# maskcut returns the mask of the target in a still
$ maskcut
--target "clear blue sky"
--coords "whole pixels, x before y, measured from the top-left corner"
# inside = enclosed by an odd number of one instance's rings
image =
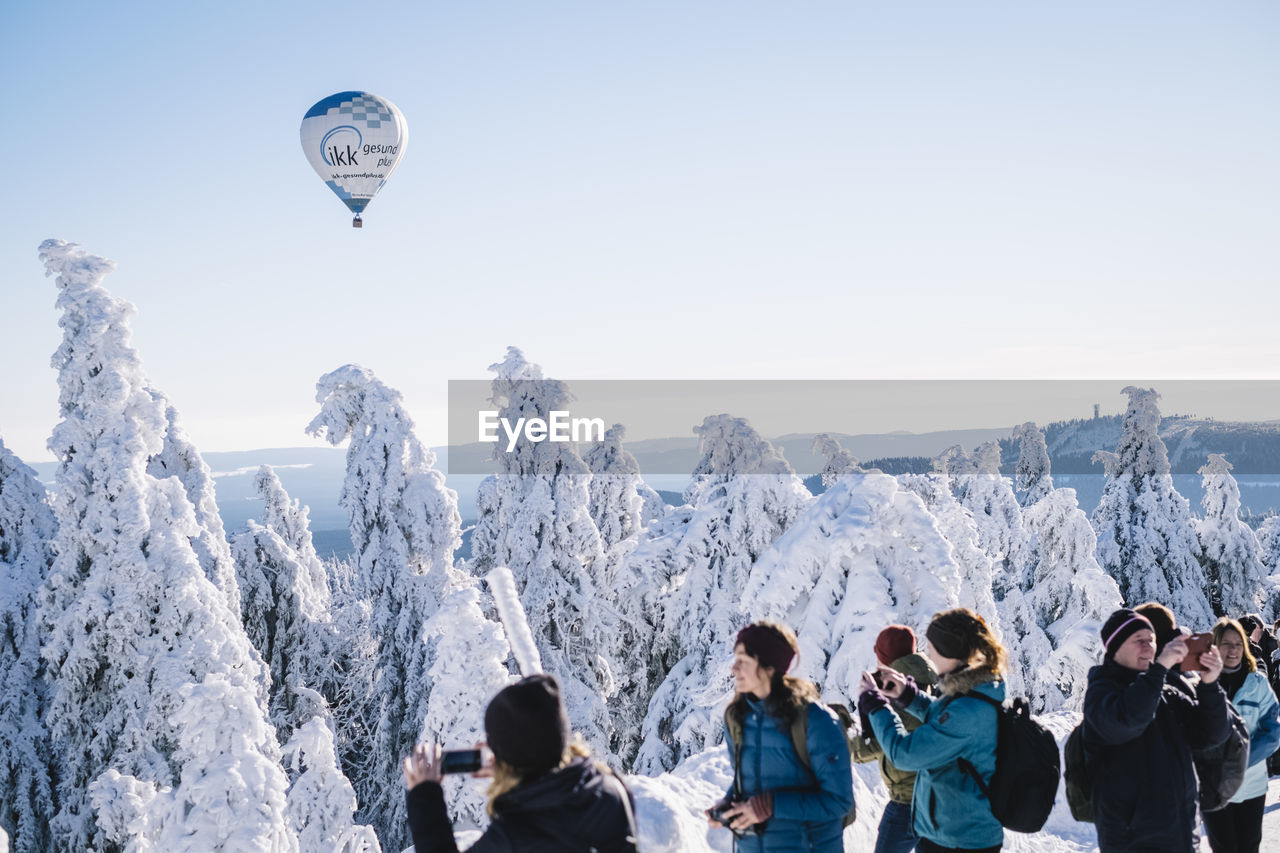
[[[316,378],[345,362],[359,362],[402,391],[428,443],[443,444],[446,380],[481,377],[512,343],[560,378],[1148,377],[1278,377],[1280,350],[1275,328],[1280,270],[1280,5],[1273,2],[563,3],[9,3],[0,14],[0,73],[9,95],[1,250],[0,438],[36,462],[58,414],[50,356],[59,342],[53,282],[43,278],[35,247],[46,237],[69,239],[118,262],[107,288],[138,306],[134,338],[152,381],[175,401],[201,450],[306,445]],[[297,139],[302,113],[323,95],[364,88],[398,104],[412,133],[402,166],[370,207],[362,231],[306,164]]]

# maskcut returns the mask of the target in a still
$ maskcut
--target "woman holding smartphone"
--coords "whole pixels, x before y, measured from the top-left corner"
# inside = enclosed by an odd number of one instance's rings
[[[621,780],[603,765],[591,761],[585,748],[572,741],[558,682],[553,676],[536,674],[500,690],[485,711],[485,731],[494,762],[474,775],[491,780],[488,791],[488,811],[493,820],[480,839],[469,849],[470,853],[551,853],[555,851],[594,850],[604,853],[635,853],[636,832],[631,795]],[[441,786],[444,759],[440,745],[420,744],[404,762],[408,817],[416,853],[458,853]]]

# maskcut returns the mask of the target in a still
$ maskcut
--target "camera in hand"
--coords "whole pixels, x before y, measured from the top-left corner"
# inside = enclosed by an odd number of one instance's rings
[[[726,815],[727,811],[736,806],[741,805],[742,801],[726,801],[715,806],[708,810],[709,816],[718,823],[727,828],[739,839],[749,835],[759,834],[761,830],[761,825],[757,824],[750,826],[745,829],[734,829],[731,825],[733,818]]]
[[[440,770],[442,774],[474,773],[481,769],[483,762],[482,750],[477,748],[464,750],[447,750],[442,752]]]

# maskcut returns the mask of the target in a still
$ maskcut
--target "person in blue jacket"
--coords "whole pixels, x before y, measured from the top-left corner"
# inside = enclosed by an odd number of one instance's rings
[[[737,634],[732,671],[736,695],[726,711],[726,726],[735,781],[724,799],[707,811],[713,825],[722,825],[713,815],[718,813],[735,833],[735,851],[742,853],[843,853],[843,818],[853,805],[851,760],[846,735],[834,714],[818,701],[817,688],[810,682],[785,674],[799,649],[793,631],[780,624],[763,621],[750,624]],[[809,765],[797,754],[793,733],[802,730]]]
[[[1259,669],[1251,652],[1243,623],[1224,618],[1213,627],[1213,641],[1222,657],[1223,667],[1218,682],[1247,725],[1250,739],[1248,766],[1244,782],[1225,808],[1204,814],[1205,830],[1214,853],[1258,853],[1262,835],[1262,822],[1268,783],[1266,759],[1280,746],[1280,705],[1265,675]]]
[[[928,654],[938,671],[938,699],[919,690],[911,678],[888,668],[880,668],[875,676],[864,672],[858,704],[889,760],[898,768],[917,771],[913,800],[913,828],[918,838],[917,853],[968,851],[995,853],[1003,846],[1003,829],[977,783],[957,762],[963,758],[973,765],[987,785],[994,773],[998,713],[993,705],[965,694],[980,693],[1002,703],[1005,698],[1004,674],[1008,655],[980,615],[964,607],[935,614],[926,632]],[[909,732],[890,702],[923,722]]]

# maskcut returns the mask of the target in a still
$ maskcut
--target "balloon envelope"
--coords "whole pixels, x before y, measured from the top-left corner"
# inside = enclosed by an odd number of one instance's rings
[[[388,100],[366,92],[346,91],[324,98],[309,109],[303,119],[300,130],[301,142],[308,161],[329,187],[358,217],[398,165],[408,142],[407,124],[401,111]]]

